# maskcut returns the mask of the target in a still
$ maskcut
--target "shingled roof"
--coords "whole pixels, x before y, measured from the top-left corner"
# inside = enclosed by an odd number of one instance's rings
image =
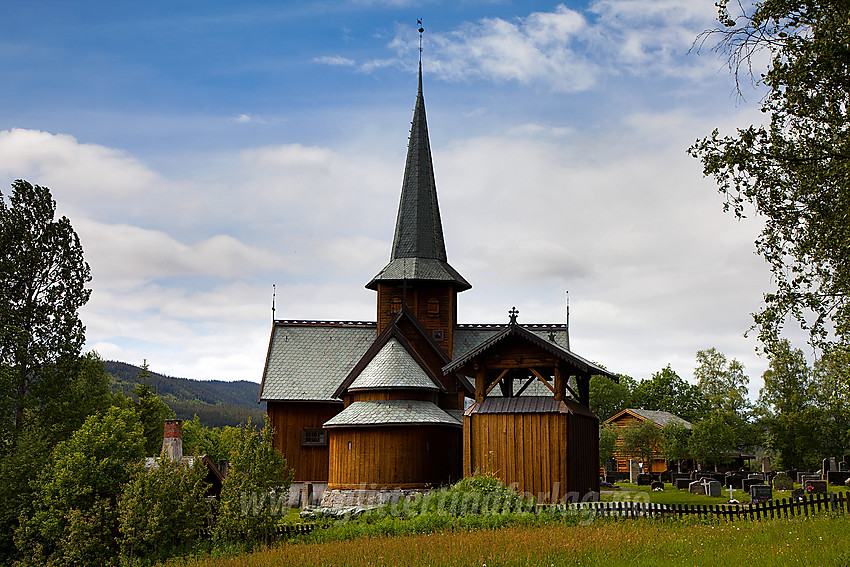
[[[354,380],[347,390],[394,388],[439,390],[440,386],[428,375],[424,369],[395,337],[388,340]]]
[[[662,428],[670,423],[679,423],[688,429],[692,429],[692,424],[686,420],[669,412],[660,410],[646,410],[642,408],[638,409],[632,408],[627,408],[608,419],[603,423],[607,423],[615,421],[625,414],[630,414],[640,419],[650,421]]]
[[[377,338],[377,327],[376,322],[277,320],[273,328],[259,396],[259,401],[308,401],[341,402],[341,398],[333,395]],[[457,326],[453,335],[455,359],[461,357],[481,343],[503,331],[507,324],[462,324]],[[566,334],[564,325],[526,324],[522,326],[545,341],[551,333],[557,345],[563,348]],[[537,391],[533,387],[526,390],[526,394],[533,395]]]
[[[365,287],[376,290],[378,281],[392,281],[415,280],[452,282],[460,292],[472,286],[455,270],[448,264],[438,203],[422,88],[422,73],[420,64],[418,91],[410,135],[408,150],[390,261]]]
[[[456,427],[462,427],[462,423],[455,417],[444,411],[431,402],[423,401],[399,400],[379,400],[377,401],[361,401],[353,402],[341,412],[323,424],[323,427],[363,427],[383,425],[446,425]]]

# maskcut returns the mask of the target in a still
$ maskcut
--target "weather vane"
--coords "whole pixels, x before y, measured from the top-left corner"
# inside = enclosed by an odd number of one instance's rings
[[[424,29],[422,25],[422,18],[417,19],[419,38],[419,59],[421,65],[422,55],[423,50],[422,45]]]

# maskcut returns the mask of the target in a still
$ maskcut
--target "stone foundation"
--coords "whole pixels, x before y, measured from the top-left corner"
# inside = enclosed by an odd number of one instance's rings
[[[412,497],[427,491],[420,489],[411,489],[407,490],[399,489],[327,489],[322,493],[321,508],[344,508],[358,506],[369,506],[380,505],[389,502],[395,502]]]

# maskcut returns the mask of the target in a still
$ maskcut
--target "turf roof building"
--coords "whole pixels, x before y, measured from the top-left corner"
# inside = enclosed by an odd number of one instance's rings
[[[570,352],[566,324],[518,325],[514,309],[509,324],[457,324],[457,295],[472,286],[447,262],[427,128],[420,67],[418,89],[390,261],[365,287],[377,292],[376,322],[276,320],[273,326],[259,399],[266,402],[277,445],[295,472],[295,487],[313,485],[314,500],[321,494],[326,505],[380,497],[383,491],[414,490],[451,483],[476,471],[495,473],[507,484],[551,501],[568,492],[598,491],[598,419],[588,408],[588,386],[591,373],[617,377]]]

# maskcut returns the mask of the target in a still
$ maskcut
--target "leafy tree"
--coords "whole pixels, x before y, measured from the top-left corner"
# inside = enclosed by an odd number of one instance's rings
[[[808,365],[802,351],[792,348],[788,340],[778,342],[771,354],[769,368],[763,374],[764,386],[761,390],[758,403],[762,423],[767,432],[766,443],[770,449],[778,454],[781,467],[793,469],[816,467],[821,446],[817,441],[823,420],[822,413],[813,404],[814,387]]]
[[[669,364],[659,372],[654,373],[650,379],[639,382],[632,393],[632,401],[633,407],[639,407],[649,410],[657,410],[670,412],[688,421],[695,421],[705,416],[709,410],[709,404],[697,386],[690,384],[681,378]]]
[[[0,192],[0,370],[0,410],[3,414],[0,420],[4,446],[14,445],[16,437],[22,432],[28,408],[37,408],[54,394],[61,381],[43,379],[60,361],[77,359],[84,343],[84,328],[78,317],[78,309],[88,301],[91,291],[85,287],[91,278],[78,237],[67,218],[55,219],[55,204],[48,189],[18,179],[12,185],[12,192],[7,201]]]
[[[702,395],[714,410],[744,416],[748,407],[748,387],[749,379],[744,373],[744,367],[740,362],[734,359],[728,363],[726,356],[713,348],[697,351],[696,360],[697,365],[694,371],[694,376],[698,382],[697,386]]]
[[[198,459],[192,465],[167,458],[159,458],[155,467],[139,468],[123,489],[118,505],[122,556],[129,558],[139,558],[147,560],[164,559],[175,552],[191,546],[200,536],[211,518],[211,507],[206,495],[209,486],[205,481],[207,470]]]
[[[623,375],[619,376],[619,382],[615,382],[605,376],[595,375],[590,378],[589,389],[590,408],[602,421],[606,420],[626,408],[631,406],[631,392],[636,382],[630,377]]]
[[[691,430],[682,423],[671,421],[662,428],[662,440],[663,454],[668,461],[676,461],[679,472],[681,472],[681,461],[690,457],[689,445]]]
[[[654,458],[661,448],[662,437],[660,428],[651,421],[633,420],[624,427],[621,428],[622,447],[625,453],[634,458],[638,458],[644,464],[646,472],[650,472]]]
[[[715,413],[706,418],[699,421],[693,425],[688,443],[688,453],[696,460],[704,464],[717,464],[731,462],[732,452],[737,448],[737,438],[735,428],[722,413]]]
[[[813,370],[813,401],[822,418],[821,431],[821,455],[842,455],[850,452],[850,347],[843,345],[832,345],[826,349],[822,357],[815,362]]]
[[[135,405],[143,427],[146,441],[145,446],[146,455],[158,455],[162,448],[164,424],[165,420],[174,417],[174,412],[158,396],[156,390],[147,382],[148,370],[148,363],[144,360],[139,378],[140,382],[133,388],[133,393],[136,397]]]
[[[193,419],[183,423],[183,440],[184,454],[193,455],[207,455],[215,464],[224,459],[228,459],[231,453],[236,450],[237,440],[239,436],[239,428],[227,426],[221,428],[217,427],[206,427],[201,424],[199,417],[195,415]]]
[[[273,429],[267,418],[261,434],[257,434],[250,422],[236,429],[235,449],[230,454],[230,467],[223,483],[216,529],[216,538],[225,541],[244,541],[249,545],[266,537],[277,521],[278,515],[285,512],[288,499],[288,491],[293,475],[283,455],[273,447]]]
[[[740,128],[735,135],[721,136],[717,130],[691,147],[688,152],[702,161],[705,176],[713,176],[725,201],[724,209],[743,219],[750,205],[765,226],[755,242],[756,250],[769,263],[777,289],[765,295],[763,308],[753,316],[759,337],[769,351],[777,346],[785,320],[792,318],[809,331],[813,343],[823,346],[834,340],[847,341],[850,328],[850,217],[846,213],[850,205],[850,88],[850,3],[846,0],[761,0],[754,3],[732,3],[741,13],[730,11],[729,0],[718,0],[720,28],[707,32],[701,39],[720,38],[716,48],[727,53],[736,78],[741,67],[750,68],[753,55],[764,50],[771,56],[767,70],[760,78],[768,90],[760,108],[770,119],[769,124]]]
[[[135,410],[112,407],[107,412],[89,417],[70,439],[57,445],[37,482],[38,488],[32,516],[23,520],[15,535],[15,543],[23,558],[23,565],[106,565],[112,563],[118,552],[118,517],[117,500],[122,488],[128,481],[144,455],[144,437]]]
[[[606,424],[600,427],[599,450],[599,463],[601,468],[605,469],[608,462],[614,455],[616,447],[616,443],[619,437],[619,433],[620,428],[611,424]]]

